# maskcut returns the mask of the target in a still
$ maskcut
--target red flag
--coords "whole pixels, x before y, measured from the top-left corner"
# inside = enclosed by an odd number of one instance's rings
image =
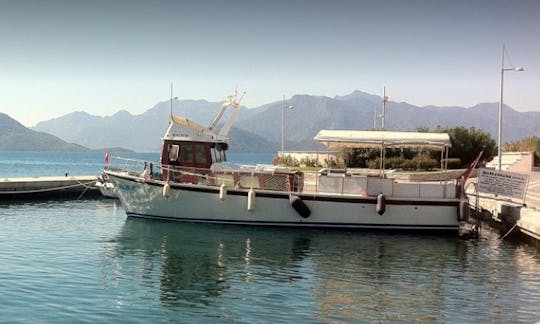
[[[104,161],[106,165],[109,165],[110,161],[110,157],[109,152],[106,152],[104,157]]]
[[[481,151],[474,161],[473,160],[464,173],[459,176],[458,178],[462,178],[463,176],[464,181],[466,181],[478,163],[483,153],[483,151]]]

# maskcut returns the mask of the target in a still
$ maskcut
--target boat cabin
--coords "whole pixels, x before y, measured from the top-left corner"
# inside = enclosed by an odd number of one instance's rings
[[[191,121],[185,118],[174,116],[171,121],[163,139],[160,159],[160,163],[162,170],[163,179],[176,180],[184,182],[193,182],[195,177],[184,174],[191,172],[199,174],[207,174],[213,163],[226,162],[226,150],[228,149],[227,138],[216,134],[206,128]],[[184,171],[181,178],[171,177],[170,171],[179,170]]]
[[[221,109],[207,128],[186,118],[172,115],[172,102],[169,126],[163,138],[160,159],[161,172],[163,181],[172,181],[184,183],[199,184],[214,186],[224,185],[228,187],[254,189],[300,191],[303,186],[303,173],[295,171],[291,171],[273,166],[262,165],[248,166],[234,166],[226,163],[226,152],[228,148],[228,141],[227,134],[234,120],[239,107],[239,102],[234,95],[227,98]],[[226,108],[233,108],[233,114],[221,125],[220,121]]]
[[[225,143],[193,142],[166,140],[163,143],[160,161],[162,165],[177,167],[188,167],[200,169],[209,169],[213,163],[226,162],[226,150],[228,145]]]

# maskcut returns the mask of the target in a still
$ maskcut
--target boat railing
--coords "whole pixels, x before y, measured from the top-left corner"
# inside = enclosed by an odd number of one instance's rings
[[[114,156],[116,157],[111,157],[111,164],[109,164],[104,168],[107,170],[124,172],[133,176],[143,176],[146,174],[153,177],[159,169],[154,166],[160,164],[156,162],[141,159],[131,158],[118,157]]]
[[[226,164],[222,165],[218,168],[200,168],[185,166],[162,165],[152,162],[138,159],[128,158],[113,157],[114,166],[108,166],[108,170],[123,172],[132,176],[163,181],[169,181],[220,187],[223,184],[231,188],[252,189],[258,189],[280,191],[301,192],[303,189],[303,173],[269,165],[240,165]]]
[[[303,179],[303,173],[295,171],[271,170],[266,170],[252,166],[247,166],[230,169],[204,169],[192,167],[174,167],[161,165],[162,175],[154,175],[164,181],[171,181],[212,186],[219,186],[223,185],[232,188],[274,190],[277,191],[302,191]]]
[[[342,173],[306,172],[304,183],[304,191],[312,191],[316,193],[326,193],[346,195],[358,195],[366,197],[375,196],[381,193],[389,197],[418,198],[455,198],[459,196],[458,180],[418,181],[408,181],[391,178],[372,175],[352,175],[344,172]]]
[[[119,158],[123,165],[122,170],[131,175],[163,181],[169,181],[218,187],[224,185],[230,188],[271,190],[278,191],[311,193],[316,194],[352,195],[366,197],[373,197],[382,193],[389,197],[418,198],[454,198],[459,197],[459,184],[457,180],[422,181],[408,181],[370,175],[358,175],[346,173],[305,172],[276,168],[252,166],[233,166],[229,168],[207,169],[182,166],[159,165],[157,169],[152,162],[142,160]]]

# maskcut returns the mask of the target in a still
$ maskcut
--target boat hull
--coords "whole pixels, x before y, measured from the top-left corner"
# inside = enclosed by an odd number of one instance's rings
[[[109,198],[114,199],[118,198],[118,196],[116,193],[116,191],[113,185],[109,183],[105,183],[107,184],[102,184],[96,187],[100,188],[99,189],[101,193],[105,198]]]
[[[242,189],[229,189],[221,194],[219,187],[178,183],[171,183],[167,199],[163,194],[164,181],[148,180],[138,177],[109,173],[110,178],[116,187],[117,193],[128,216],[195,222],[272,226],[338,228],[411,230],[446,231],[458,231],[459,227],[457,216],[459,205],[459,199],[432,199],[386,198],[384,212],[381,216],[377,212],[377,197],[362,197],[355,195],[345,195],[314,193],[295,193],[311,211],[309,217],[304,218],[291,206],[289,192],[257,190],[250,194],[250,190]]]

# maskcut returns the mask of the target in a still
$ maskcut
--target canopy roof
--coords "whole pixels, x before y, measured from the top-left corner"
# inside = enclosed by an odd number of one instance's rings
[[[322,130],[313,138],[316,140],[328,146],[328,148],[339,148],[343,147],[352,148],[364,148],[379,147],[383,145],[386,147],[421,147],[439,150],[444,150],[445,147],[451,147],[450,139],[448,133],[431,133],[409,132],[379,131],[334,130]]]
[[[227,143],[227,137],[213,132],[213,131],[184,117],[171,115],[171,122],[162,140],[172,140],[188,142],[198,142],[221,143]]]

